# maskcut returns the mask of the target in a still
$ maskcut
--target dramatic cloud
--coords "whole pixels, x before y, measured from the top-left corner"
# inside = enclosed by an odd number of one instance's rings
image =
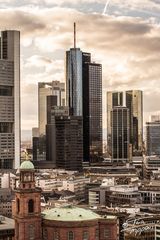
[[[77,45],[84,51],[92,52],[92,60],[103,64],[103,92],[105,96],[105,90],[141,89],[144,90],[145,109],[145,121],[151,112],[160,111],[158,104],[160,97],[159,91],[154,89],[160,89],[160,70],[159,66],[160,58],[160,27],[156,18],[151,15],[150,18],[139,14],[139,10],[146,12],[152,12],[155,7],[156,11],[160,11],[158,1],[154,1],[144,0],[140,1],[136,0],[130,2],[122,0],[120,4],[118,0],[109,1],[113,12],[118,11],[123,8],[127,8],[132,11],[138,8],[137,15],[133,16],[123,15],[121,10],[121,16],[113,14],[104,16],[98,13],[90,13],[79,11],[77,5],[79,1],[74,1],[75,8],[71,7],[73,1],[59,1],[59,8],[56,1],[45,0],[46,5],[42,7],[44,1],[39,1],[37,7],[35,1],[24,1],[24,7],[18,5],[18,1],[14,1],[14,10],[10,8],[0,10],[0,29],[11,29],[15,28],[21,30],[22,48],[22,121],[24,129],[30,129],[36,125],[37,117],[37,83],[40,81],[48,81],[57,80],[64,81],[64,65],[65,51],[73,46],[73,22],[77,21]],[[96,3],[105,6],[106,1],[92,1],[82,0],[81,3]],[[29,107],[27,99],[31,102]],[[34,3],[34,7],[28,5]],[[117,5],[117,9],[112,7]],[[8,2],[0,1],[4,3]]]

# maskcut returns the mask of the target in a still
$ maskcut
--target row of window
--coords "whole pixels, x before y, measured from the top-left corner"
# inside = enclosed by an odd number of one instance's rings
[[[67,231],[67,240],[73,240],[75,239],[75,235],[73,231],[69,231],[68,233]],[[109,228],[105,228],[107,229],[104,229],[104,237],[106,238],[110,238],[111,236],[111,232]],[[87,231],[83,231],[83,235],[82,240],[89,240],[89,232]],[[53,240],[60,240],[60,236],[59,232],[55,231],[54,233]],[[43,232],[43,240],[47,240],[48,238],[48,233],[46,228]],[[99,229],[96,229],[95,234],[95,240],[99,240]]]

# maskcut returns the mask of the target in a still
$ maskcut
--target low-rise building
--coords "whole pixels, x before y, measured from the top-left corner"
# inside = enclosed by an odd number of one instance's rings
[[[144,157],[143,166],[143,174],[144,178],[149,179],[150,179],[153,174],[153,171],[157,171],[160,167],[160,157],[158,156],[146,156]]]
[[[15,231],[15,227],[14,220],[3,216],[1,214],[0,216],[0,239],[5,240],[13,240],[14,238]]]

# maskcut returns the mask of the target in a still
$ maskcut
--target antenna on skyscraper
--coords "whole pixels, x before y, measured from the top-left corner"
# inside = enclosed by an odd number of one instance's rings
[[[76,48],[76,23],[74,21],[74,48]]]

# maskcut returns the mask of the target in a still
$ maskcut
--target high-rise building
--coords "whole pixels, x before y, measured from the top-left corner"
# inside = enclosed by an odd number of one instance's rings
[[[20,164],[20,32],[13,30],[7,30],[1,32],[0,57],[0,117],[0,168],[4,168],[9,169],[14,168],[18,168]]]
[[[51,82],[39,82],[38,85],[38,107],[39,125],[39,132],[40,136],[43,135],[45,135],[45,129],[47,122],[47,96],[57,96],[57,101],[56,105],[59,106],[65,106],[65,84],[58,81],[53,81]]]
[[[97,159],[98,157],[102,156],[102,66],[99,64],[91,63],[91,57],[90,53],[83,52],[78,48],[72,48],[66,52],[66,100],[67,104],[71,110],[70,113],[74,116],[83,116],[83,150],[84,154],[83,159],[85,161],[89,161],[93,159]]]
[[[101,64],[91,63],[84,63],[83,68],[83,141],[84,161],[90,161],[88,160],[94,161],[98,160],[99,157],[102,156],[102,66]]]
[[[91,57],[89,53],[84,53],[78,48],[71,48],[70,50],[66,52],[66,100],[67,106],[69,106],[74,116],[82,116],[83,114],[83,67],[85,63],[86,62],[90,62],[90,59]]]
[[[111,156],[112,149],[111,134],[111,112],[113,108],[113,107],[120,106],[124,106],[123,96],[123,92],[109,91],[111,92],[107,92],[107,144],[108,152]]]
[[[80,116],[69,116],[65,115],[66,108],[65,110],[64,108],[64,115],[60,115],[56,114],[52,119],[52,123],[47,125],[47,139],[49,140],[50,144],[46,145],[48,146],[47,154],[49,155],[48,160],[52,161],[52,163],[56,165],[57,168],[62,168],[68,170],[73,170],[77,171],[82,169],[83,153],[83,138],[82,117]]]
[[[69,108],[65,106],[66,107],[59,107],[54,105],[55,102],[50,99],[51,97],[55,97],[54,96],[51,96],[47,97],[47,117],[46,134],[46,160],[51,163],[55,168],[56,166],[56,139],[55,122],[55,116],[69,116]],[[52,101],[53,105],[51,103]],[[52,100],[54,100],[53,98]]]
[[[126,106],[129,110],[130,136],[130,143],[132,144],[133,154],[133,155],[142,153],[143,143],[143,96],[142,91],[138,90],[129,90],[131,91],[126,91]]]
[[[111,111],[111,132],[112,150],[112,160],[117,162],[121,160],[122,161],[128,161],[129,159],[129,109],[125,107],[119,106],[115,107],[114,106],[112,110]]]
[[[160,121],[156,121],[152,122],[147,122],[146,125],[146,151],[148,156],[155,155],[160,155]]]
[[[39,137],[34,137],[33,140],[33,160],[36,161],[41,161],[41,165],[43,160],[44,165],[42,166],[45,166],[46,156],[46,133],[47,117],[49,120],[50,116],[50,110],[51,106],[65,106],[65,84],[58,81],[54,81],[50,82],[39,82],[38,85],[38,106],[39,126]]]

